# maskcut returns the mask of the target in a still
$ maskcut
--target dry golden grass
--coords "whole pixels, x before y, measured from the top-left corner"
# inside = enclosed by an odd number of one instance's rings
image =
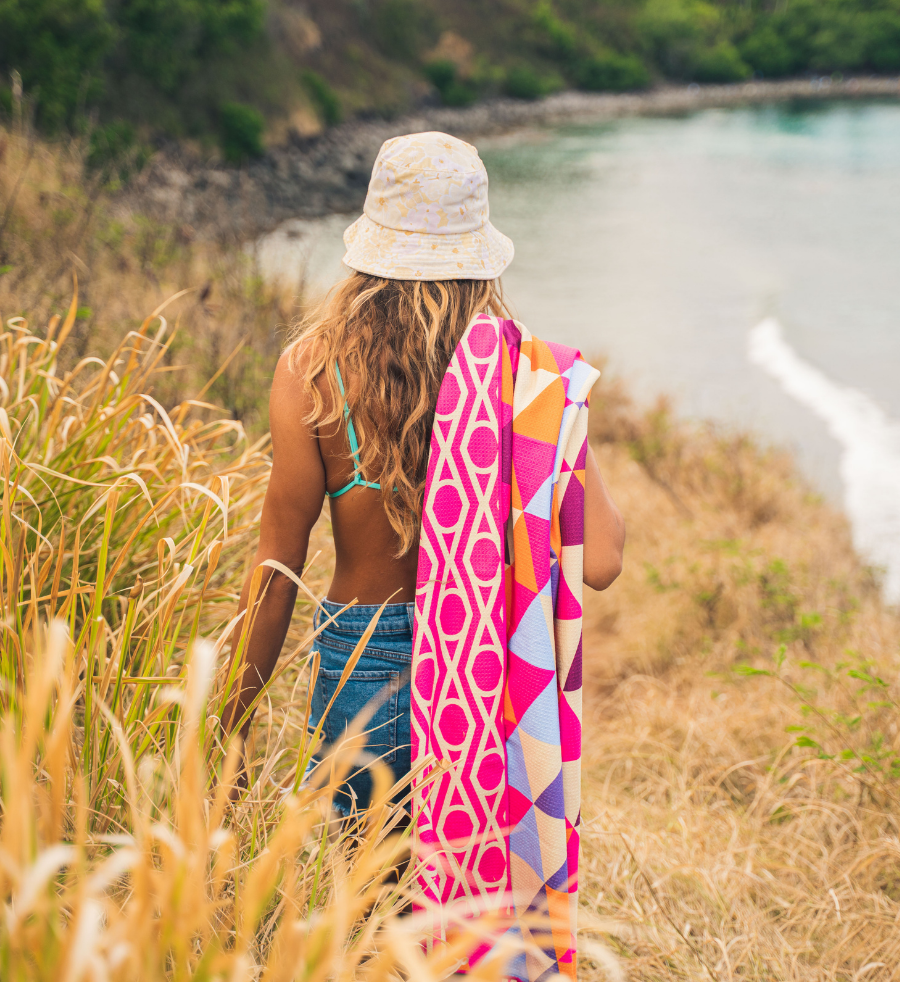
[[[477,926],[462,930],[455,943],[425,958],[419,943],[431,914],[402,918],[413,867],[397,879],[397,865],[409,852],[387,767],[377,768],[375,802],[361,823],[337,825],[332,818],[331,795],[354,761],[360,733],[353,731],[307,783],[303,779],[312,753],[322,754],[321,727],[309,729],[306,693],[317,667],[309,614],[328,566],[311,562],[286,654],[264,698],[248,755],[249,786],[236,802],[229,799],[240,750],[223,741],[220,719],[235,682],[225,651],[232,630],[240,632],[239,653],[245,645],[250,622],[233,618],[268,477],[267,437],[251,445],[238,422],[215,417],[215,407],[188,400],[165,410],[150,392],[166,350],[166,323],[156,316],[126,335],[107,362],[89,356],[63,369],[59,357],[74,324],[77,297],[64,320],[55,318],[37,335],[21,317],[8,320],[0,337],[0,733],[0,978],[6,981],[161,982],[165,979],[243,980],[443,978],[474,943]],[[487,982],[499,976],[496,961],[479,975]]]
[[[206,239],[187,224],[161,224],[131,210],[107,172],[87,168],[88,144],[79,138],[52,144],[42,142],[25,125],[0,130],[0,314],[6,317],[27,313],[35,324],[45,324],[53,314],[64,314],[71,296],[72,271],[79,276],[80,301],[65,358],[74,359],[89,354],[106,357],[119,342],[123,327],[138,327],[148,312],[178,292],[188,291],[167,310],[172,323],[180,327],[161,367],[174,376],[157,376],[156,392],[166,406],[181,401],[183,393],[199,391],[239,346],[242,356],[231,360],[214,382],[209,394],[233,416],[260,434],[266,430],[267,406],[259,397],[279,353],[285,331],[297,313],[298,298],[264,282],[240,243]]]
[[[582,886],[583,908],[614,922],[615,944],[632,979],[883,980],[900,978],[900,840],[898,834],[900,740],[896,677],[900,642],[900,619],[882,605],[872,573],[854,556],[845,519],[809,493],[784,457],[759,451],[750,441],[674,423],[664,405],[640,415],[615,385],[601,384],[591,405],[598,460],[629,525],[624,574],[607,593],[591,595],[586,606],[586,684]],[[583,958],[582,978],[606,978],[600,965]]]

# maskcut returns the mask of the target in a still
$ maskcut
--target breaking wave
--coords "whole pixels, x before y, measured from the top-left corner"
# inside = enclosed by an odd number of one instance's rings
[[[773,318],[767,318],[750,331],[748,352],[750,360],[775,378],[787,393],[822,419],[841,447],[840,471],[844,489],[845,508],[852,525],[854,545],[867,562],[884,571],[884,596],[889,603],[900,604],[900,423],[890,418],[874,400],[856,389],[838,384],[801,358],[785,340],[779,323]]]

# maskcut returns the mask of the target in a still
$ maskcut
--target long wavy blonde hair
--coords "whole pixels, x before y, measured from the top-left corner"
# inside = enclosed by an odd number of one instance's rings
[[[318,307],[300,324],[291,341],[289,364],[302,378],[314,404],[306,422],[317,427],[342,426],[344,399],[340,394],[335,366],[339,364],[360,449],[359,466],[366,480],[380,483],[384,509],[400,541],[398,557],[417,545],[434,411],[440,384],[458,341],[473,317],[480,312],[507,316],[499,281],[457,280],[426,282],[384,279],[356,272],[339,283]],[[323,384],[330,398],[323,398]]]

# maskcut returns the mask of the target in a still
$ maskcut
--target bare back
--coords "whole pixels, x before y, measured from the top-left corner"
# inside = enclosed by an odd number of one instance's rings
[[[342,495],[329,500],[335,551],[335,570],[327,599],[344,604],[354,599],[363,604],[381,603],[390,597],[392,602],[413,602],[415,594],[417,552],[414,548],[398,559],[399,538],[390,523],[384,509],[380,490],[355,485]],[[325,485],[328,492],[337,492],[352,479],[354,469],[345,425],[334,426],[319,427],[317,437],[325,471]]]
[[[350,481],[354,470],[344,423],[314,427],[305,422],[313,403],[300,373],[292,371],[287,354],[278,361],[270,399],[270,423],[273,446],[273,466],[261,522],[260,554],[271,556],[299,573],[306,558],[309,535],[322,510],[327,491],[336,492]],[[335,551],[335,572],[327,598],[342,603],[356,599],[359,603],[410,602],[415,598],[416,549],[397,559],[399,540],[386,515],[379,490],[355,485],[339,497],[329,498]],[[332,409],[328,390],[320,387],[328,410]]]

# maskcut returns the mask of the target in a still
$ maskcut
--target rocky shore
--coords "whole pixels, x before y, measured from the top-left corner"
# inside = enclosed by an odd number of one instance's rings
[[[264,157],[242,168],[208,164],[181,150],[159,151],[128,192],[124,201],[131,207],[160,220],[180,223],[196,235],[244,240],[270,230],[287,218],[311,218],[331,213],[357,211],[363,201],[374,157],[383,140],[404,133],[437,128],[464,138],[499,133],[530,126],[599,121],[634,115],[672,115],[710,107],[726,107],[803,99],[900,97],[900,78],[865,77],[836,80],[828,77],[782,81],[753,81],[737,85],[661,87],[644,93],[607,94],[567,91],[533,102],[504,98],[486,101],[464,108],[431,107],[391,120],[352,120],[314,137],[298,137],[268,150]]]

